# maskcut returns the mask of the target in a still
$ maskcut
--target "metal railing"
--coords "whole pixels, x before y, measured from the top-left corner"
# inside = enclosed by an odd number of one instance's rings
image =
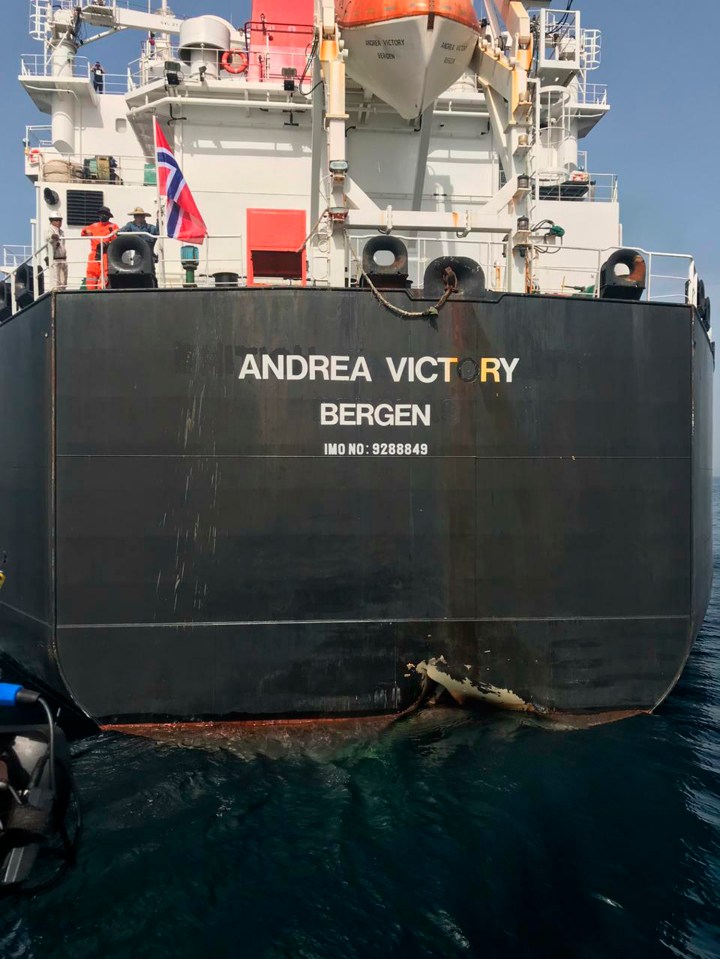
[[[276,53],[254,45],[248,48],[237,50],[247,56],[247,66],[242,73],[228,73],[220,64],[224,53],[219,51],[214,57],[211,51],[206,51],[206,55],[210,62],[214,72],[225,82],[240,83],[266,83],[281,86],[290,78],[282,70],[294,70],[296,84],[303,77],[307,64],[307,55],[303,52],[284,51]],[[147,84],[164,77],[165,64],[168,62],[181,64],[181,79],[188,79],[192,75],[191,66],[180,62],[178,47],[158,49],[152,48],[146,43],[143,48],[143,55],[129,64],[126,81],[128,91],[133,91]]]
[[[600,29],[593,29],[583,28],[581,31],[582,47],[581,52],[581,63],[583,71],[592,71],[599,68],[601,63],[602,35]]]
[[[128,73],[104,73],[102,79],[102,84],[100,89],[95,85],[96,92],[99,94],[119,94],[123,95],[127,93],[129,89],[128,82]],[[90,67],[89,74],[91,83],[93,79],[92,74],[92,67]]]
[[[588,83],[584,81],[584,78],[580,78],[577,89],[577,100],[580,105],[605,106],[608,104],[608,88],[607,84]]]
[[[612,254],[624,248],[610,247],[604,249],[567,246],[557,240],[545,241],[535,239],[528,259],[527,292],[567,296],[585,296],[599,299],[602,266]],[[405,243],[408,251],[409,276],[414,287],[422,287],[425,270],[431,261],[440,256],[461,256],[471,258],[483,269],[487,290],[500,292],[508,290],[507,261],[507,244],[469,238],[438,239],[422,235],[401,235],[392,233]],[[640,301],[686,304],[697,302],[695,261],[691,255],[633,249],[644,257],[646,264],[645,288]],[[348,237],[348,272],[353,284],[360,284],[363,245],[372,237],[377,237],[377,233],[362,233]]]
[[[83,9],[89,7],[105,7],[109,10],[120,9],[125,9],[148,13],[159,12],[159,0],[52,0],[51,6],[55,9],[66,10]],[[35,3],[42,3],[44,0],[34,0]]]
[[[161,65],[165,58],[151,56],[144,51],[148,48],[144,44],[142,56],[130,62],[128,66],[127,77],[128,93],[156,79],[162,79],[164,75]],[[177,53],[176,49],[167,55],[168,60],[176,59]],[[157,71],[157,76],[152,75],[153,68]]]
[[[29,247],[7,247],[3,248],[4,264],[0,269],[13,281],[18,271],[28,267],[31,271],[34,298],[52,291],[100,291],[109,288],[109,267],[107,252],[115,237],[139,237],[147,240],[153,249],[153,276],[158,288],[224,288],[247,285],[245,245],[244,237],[236,235],[216,235],[206,238],[204,243],[198,247],[198,260],[190,281],[187,267],[181,257],[180,248],[185,245],[172,239],[134,231],[126,233],[121,230],[104,244],[105,256],[93,256],[93,237],[71,236],[62,237],[66,252],[61,273],[57,269],[50,238],[34,251]],[[134,255],[133,251],[129,251],[121,257],[124,263],[131,266]],[[17,310],[17,303],[13,291],[13,303]]]
[[[59,82],[66,78],[85,79],[93,83],[92,63],[87,57],[75,57],[67,61],[69,68],[64,74],[56,71],[52,57],[44,54],[22,54],[21,59],[21,78],[40,79],[54,78]],[[129,79],[127,74],[103,73],[102,78],[101,91],[93,84],[98,93],[114,93],[125,94],[128,90]]]
[[[440,193],[432,192],[423,192],[421,198],[423,210],[438,209],[443,212],[447,209],[455,209],[458,205],[469,206],[475,206],[491,201],[493,193],[489,191],[470,194],[455,192]],[[388,192],[371,189],[367,189],[368,196],[379,206],[384,208],[390,205],[396,209],[410,209],[414,198],[412,193],[404,192]]]
[[[118,236],[145,237],[155,248],[153,285],[161,289],[184,288],[239,288],[247,286],[245,238],[239,235],[213,235],[198,246],[195,264],[189,272],[178,241],[135,232]],[[528,251],[525,289],[514,291],[572,297],[599,298],[602,266],[619,247],[595,248],[564,246],[561,241],[533,238]],[[67,258],[61,274],[56,268],[49,240],[33,252],[27,246],[7,246],[3,248],[1,270],[13,280],[20,269],[31,267],[36,297],[55,289],[72,291],[89,290],[102,291],[108,287],[108,265],[105,257],[93,258],[90,237],[64,237]],[[469,257],[482,267],[488,291],[503,292],[510,288],[508,243],[474,238],[454,238],[409,234],[392,234],[404,242],[408,250],[409,278],[414,288],[422,288],[425,271],[431,262],[442,255]],[[646,277],[641,301],[683,304],[697,303],[697,274],[693,258],[688,255],[635,249],[646,259]],[[355,233],[346,237],[347,270],[351,287],[361,284],[363,247],[368,240],[378,236],[377,232]],[[310,265],[317,265],[323,254],[321,241],[307,251]],[[300,286],[300,280],[264,279],[259,281],[275,285]],[[308,275],[307,285],[325,285],[321,278]],[[129,251],[121,257],[128,266],[134,253]]]
[[[28,153],[28,162],[30,166],[40,171],[43,181],[49,184],[56,183],[112,184],[118,186],[155,186],[156,169],[153,161],[147,161],[144,157],[116,155],[108,156],[77,154],[70,156],[58,153],[52,148],[39,148]]]
[[[583,169],[579,169],[571,173],[563,170],[540,171],[533,176],[532,184],[535,201],[547,200],[569,202],[595,202],[618,203],[618,178],[616,174],[601,174],[589,172]]]
[[[142,46],[142,55],[129,63],[127,73],[127,91],[131,92],[154,81],[165,78],[165,66],[168,62],[181,64],[182,68],[181,73],[189,72],[189,67],[181,63],[177,46],[166,46],[158,48],[145,41]]]
[[[576,65],[579,69],[581,62],[581,55],[583,51],[583,40],[580,30],[580,19],[579,12],[575,10],[569,10],[563,11],[542,9],[540,19],[539,55],[541,67],[554,63],[563,63]]]
[[[4,245],[2,248],[2,256],[0,260],[0,270],[5,273],[10,273],[23,263],[28,261],[32,254],[32,247],[28,245]]]
[[[545,254],[536,252],[531,262],[530,273],[537,292],[568,296],[586,296],[599,299],[602,266],[612,254],[624,248],[610,247],[602,249],[566,246],[555,247],[557,252]],[[645,250],[639,247],[632,247],[645,258],[646,268],[645,288],[640,300],[646,302],[660,302],[680,304],[697,303],[697,293],[695,281],[696,273],[694,258],[689,255]]]
[[[29,25],[29,30],[30,36],[37,40],[41,40],[46,37],[48,20],[51,10],[51,5],[50,0],[31,0],[30,6]]]
[[[25,136],[23,142],[26,153],[31,150],[43,150],[52,148],[52,127],[49,125],[28,125],[25,129]]]
[[[67,72],[63,74],[58,74],[54,71],[52,55],[47,53],[41,54],[21,54],[20,68],[22,77],[44,78],[56,75],[61,80],[63,76],[77,78],[89,78],[90,62],[87,57],[77,57],[69,58],[67,62]]]
[[[503,291],[507,289],[506,262],[507,244],[485,240],[434,237],[421,234],[398,234],[393,232],[392,236],[403,241],[408,251],[408,275],[414,287],[422,287],[425,272],[429,264],[438,257],[451,255],[469,257],[479,264],[483,271],[488,289],[495,291]],[[353,285],[361,285],[361,267],[365,243],[373,237],[377,237],[378,233],[358,233],[347,237],[347,271]]]

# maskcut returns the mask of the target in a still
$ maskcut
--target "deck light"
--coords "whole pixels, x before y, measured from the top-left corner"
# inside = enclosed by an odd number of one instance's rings
[[[297,71],[295,67],[282,67],[281,74],[283,78],[283,88],[285,92],[294,92],[296,88],[296,83]]]
[[[167,61],[165,64],[165,78],[168,86],[179,86],[182,81],[183,77],[181,64],[175,61]]]

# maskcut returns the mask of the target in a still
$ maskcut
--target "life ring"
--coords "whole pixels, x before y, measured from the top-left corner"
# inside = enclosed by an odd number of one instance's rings
[[[38,165],[40,162],[40,149],[34,148],[29,150],[28,155],[28,160],[31,165]]]
[[[245,73],[248,68],[248,59],[246,54],[240,50],[226,50],[221,57],[221,67],[227,72],[234,75],[239,75]],[[233,62],[237,58],[239,59],[239,63]]]

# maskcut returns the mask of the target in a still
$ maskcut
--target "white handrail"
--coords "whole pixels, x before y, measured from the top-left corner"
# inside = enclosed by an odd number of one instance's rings
[[[509,280],[505,243],[483,239],[435,237],[422,234],[392,234],[407,244],[411,267],[410,277],[416,287],[421,286],[425,268],[431,260],[442,255],[470,256],[484,271],[488,289],[506,293]],[[532,260],[532,276],[541,283],[537,292],[569,296],[593,287],[586,295],[599,298],[601,266],[610,255],[622,248],[613,246],[605,248],[561,246],[565,261],[541,255]],[[642,297],[643,301],[662,302],[696,303],[697,287],[694,260],[687,254],[659,252],[635,248],[645,258],[647,266],[646,289]],[[245,237],[238,234],[214,234],[206,239],[199,252],[200,267],[195,269],[193,286],[213,287],[215,273],[234,273],[238,287],[247,285]],[[186,268],[180,256],[180,242],[135,231],[125,234],[121,231],[118,235],[142,236],[156,244],[160,288],[186,287]],[[72,236],[64,238],[69,276],[66,289],[71,290],[83,289],[91,247],[90,238]],[[44,242],[37,250],[10,261],[7,254],[2,269],[12,280],[20,267],[32,266],[36,279],[44,274],[47,293],[52,282],[52,252]],[[357,267],[365,242],[379,234],[365,230],[347,236],[348,275],[358,280]],[[105,260],[100,258],[100,288],[106,286]],[[323,281],[309,272],[308,284],[323,285]],[[666,263],[677,263],[681,270],[677,273]],[[312,260],[314,244],[310,243],[307,248]],[[287,286],[298,286],[300,281],[287,281]],[[36,295],[41,283],[36,281]]]

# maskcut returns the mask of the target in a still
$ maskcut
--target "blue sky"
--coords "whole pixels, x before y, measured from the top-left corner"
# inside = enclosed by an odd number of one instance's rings
[[[591,171],[618,174],[625,244],[646,249],[693,253],[715,306],[716,326],[720,331],[720,202],[715,162],[720,150],[720,83],[713,42],[720,33],[720,0],[575,0],[587,27],[599,27],[603,33],[602,66],[591,79],[608,84],[612,111],[580,146],[588,150]],[[5,56],[0,61],[0,84],[3,106],[0,170],[3,198],[0,220],[0,243],[28,243],[33,193],[24,177],[22,143],[25,124],[47,122],[17,84],[20,54],[41,50],[28,36],[29,0],[2,0]],[[213,12],[238,24],[249,18],[250,0],[169,0],[174,12],[182,16]],[[113,38],[87,51],[100,58],[108,72],[123,72],[129,59],[137,57],[140,34]],[[720,397],[716,389],[715,438],[715,472],[720,474]]]

